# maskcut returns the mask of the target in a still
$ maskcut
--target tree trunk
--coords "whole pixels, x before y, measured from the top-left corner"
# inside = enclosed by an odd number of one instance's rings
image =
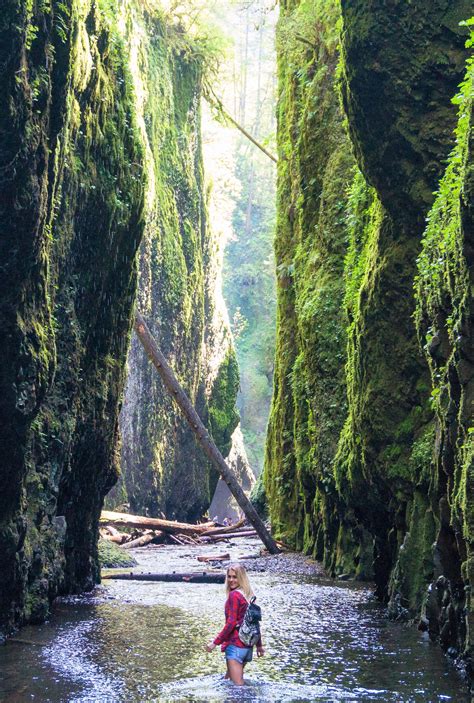
[[[129,549],[141,547],[145,546],[152,542],[155,539],[161,536],[164,536],[164,532],[160,531],[155,532],[150,532],[143,535],[131,541],[124,544],[123,547],[125,549]]]
[[[204,451],[229,488],[240,507],[270,553],[275,554],[279,552],[279,548],[267,530],[263,522],[238,483],[219,450],[212,440],[192,404],[178,382],[173,372],[157,345],[140,313],[136,312],[135,321],[135,330],[149,357],[155,366],[163,381],[165,386],[175,400],[191,427]]]
[[[173,572],[173,573],[154,574],[150,573],[119,573],[115,574],[106,572],[102,576],[102,580],[125,580],[148,581],[161,582],[159,581],[170,582],[176,582],[213,583],[225,583],[225,573],[199,572],[185,573],[181,574]]]
[[[230,560],[230,553],[223,553],[225,554],[217,555],[202,555],[197,557],[197,561],[201,562],[220,561],[226,561]]]
[[[110,511],[102,511],[100,519],[99,525],[104,525],[111,524],[126,527],[161,530],[168,533],[175,534],[200,534],[210,529],[215,523],[207,523],[196,525],[165,520],[163,519],[132,515]]]
[[[223,527],[211,528],[200,534],[200,536],[206,536],[237,532],[248,529],[244,525],[244,520],[239,520],[238,522],[232,525],[227,526]]]

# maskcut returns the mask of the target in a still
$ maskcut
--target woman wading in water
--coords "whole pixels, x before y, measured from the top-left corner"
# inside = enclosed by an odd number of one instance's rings
[[[241,564],[231,565],[227,570],[226,581],[226,589],[227,599],[225,605],[225,626],[212,643],[206,646],[206,651],[211,652],[217,645],[221,645],[221,649],[225,654],[227,669],[226,677],[239,686],[244,685],[243,672],[246,663],[252,660],[253,652],[253,647],[245,645],[239,638],[239,628],[244,618],[249,601],[254,595],[250,585],[246,570]],[[264,649],[260,638],[256,644],[258,657],[264,656]]]

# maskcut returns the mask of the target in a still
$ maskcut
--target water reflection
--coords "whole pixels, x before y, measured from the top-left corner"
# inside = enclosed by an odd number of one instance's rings
[[[202,645],[220,630],[223,617],[223,588],[219,585],[113,582],[91,599],[73,599],[61,604],[52,621],[37,628],[24,628],[18,637],[23,643],[11,643],[0,649],[0,700],[10,703],[18,701],[40,701],[44,703],[85,703],[96,701],[137,703],[159,701],[221,702],[324,701],[378,701],[404,703],[447,701],[468,701],[461,680],[436,647],[413,629],[387,622],[365,587],[286,576],[254,574],[252,580],[264,613],[266,657],[249,665],[247,673],[248,687],[237,689],[222,678],[225,667],[222,655],[205,653]],[[174,567],[182,552],[172,548],[167,555],[160,552],[160,569]],[[148,552],[145,558],[148,569],[152,558]]]

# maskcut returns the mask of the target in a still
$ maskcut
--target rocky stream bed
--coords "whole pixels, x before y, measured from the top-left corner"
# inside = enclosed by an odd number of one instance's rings
[[[354,701],[413,703],[448,701],[459,703],[469,700],[460,675],[426,635],[405,624],[389,622],[382,607],[373,599],[370,585],[328,579],[318,564],[297,553],[259,557],[260,543],[252,538],[226,544],[178,547],[168,545],[132,550],[138,564],[133,571],[175,572],[203,571],[196,556],[229,552],[232,562],[242,555],[255,557],[245,560],[264,615],[265,657],[248,665],[246,689],[238,689],[223,680],[224,661],[220,652],[206,653],[203,646],[223,626],[223,585],[209,584],[136,582],[107,580],[88,595],[59,600],[48,623],[24,628],[0,650],[0,700],[6,703],[33,701],[44,703],[130,703],[179,701],[223,703],[253,702]]]

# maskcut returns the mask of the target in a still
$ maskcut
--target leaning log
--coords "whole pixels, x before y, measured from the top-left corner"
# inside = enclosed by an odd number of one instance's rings
[[[181,582],[204,583],[225,583],[225,573],[220,573],[198,572],[180,574],[178,573],[165,573],[161,574],[145,573],[131,573],[106,574],[102,575],[102,579],[115,580],[149,581],[160,582]]]
[[[186,546],[186,542],[180,537],[176,535],[170,534],[169,533],[168,538],[168,539],[175,544],[176,544],[180,546]]]
[[[187,545],[191,546],[195,546],[199,544],[199,543],[195,538],[185,534],[179,533],[180,534],[176,535],[180,541]]]
[[[207,456],[224,481],[248,520],[254,527],[263,543],[271,554],[279,553],[279,548],[272,537],[252,504],[245,494],[221,453],[211,438],[194,407],[179,383],[175,375],[158,346],[140,313],[136,311],[135,320],[135,330],[148,356],[157,370],[165,386],[178,405]]]
[[[99,524],[104,525],[111,524],[117,526],[146,529],[154,529],[159,530],[173,534],[180,534],[178,533],[193,535],[202,533],[210,529],[215,523],[192,524],[175,522],[157,518],[153,518],[109,511],[102,511]]]

